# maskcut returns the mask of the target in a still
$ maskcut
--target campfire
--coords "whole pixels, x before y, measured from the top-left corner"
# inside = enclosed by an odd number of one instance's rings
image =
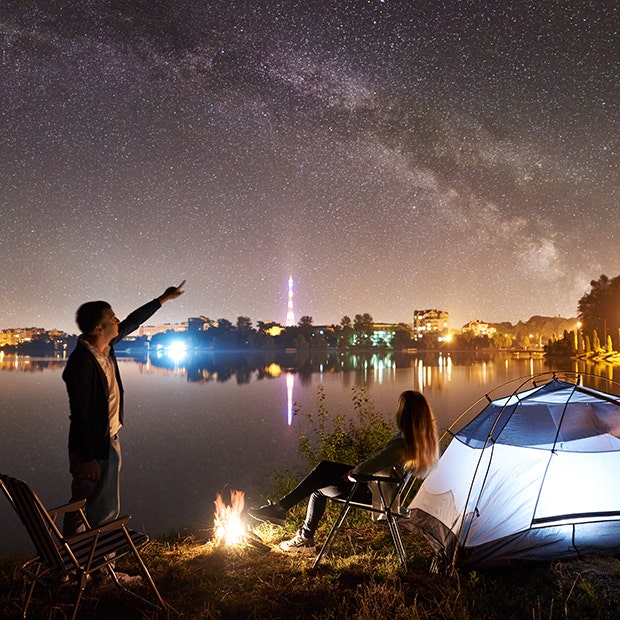
[[[231,505],[227,505],[219,491],[216,495],[215,504],[214,533],[214,539],[219,544],[243,544],[247,529],[242,520],[242,515],[245,504],[245,495],[244,491],[230,490]]]
[[[249,545],[262,551],[266,551],[270,548],[263,543],[256,534],[252,532],[244,520],[243,515],[245,504],[245,492],[236,490],[230,490],[230,505],[226,504],[220,492],[216,493],[215,504],[214,529],[214,540],[217,545]]]

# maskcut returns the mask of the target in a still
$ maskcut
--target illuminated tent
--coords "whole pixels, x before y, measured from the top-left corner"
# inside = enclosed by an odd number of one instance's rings
[[[495,400],[487,396],[487,406],[452,438],[437,467],[424,481],[412,503],[410,524],[421,531],[444,561],[454,565],[480,566],[506,563],[512,560],[546,560],[576,556],[587,552],[620,553],[620,397],[559,379],[554,375],[539,386],[533,378],[522,385],[512,395]]]

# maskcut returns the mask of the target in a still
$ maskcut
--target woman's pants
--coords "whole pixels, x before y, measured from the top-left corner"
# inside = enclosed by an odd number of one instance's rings
[[[321,461],[294,489],[278,502],[281,506],[288,510],[307,497],[309,498],[305,522],[302,527],[302,534],[307,537],[311,537],[317,529],[319,522],[325,511],[327,498],[346,497],[350,494],[354,484],[347,479],[346,474],[354,467],[350,465],[328,461]],[[367,485],[359,485],[356,495],[353,499],[360,502],[371,502],[372,498],[370,490]]]

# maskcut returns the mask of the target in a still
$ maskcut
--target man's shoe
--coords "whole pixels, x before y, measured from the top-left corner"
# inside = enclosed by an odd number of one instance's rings
[[[93,588],[98,594],[102,594],[112,590],[116,587],[116,584],[109,573],[103,573],[97,576],[93,581]],[[142,581],[142,577],[138,575],[133,576],[122,572],[116,571],[116,577],[120,585],[125,588],[140,585]]]
[[[139,575],[130,575],[126,573],[116,571],[116,575],[118,580],[121,585],[125,587],[129,587],[139,585],[142,583],[142,577]]]
[[[300,529],[293,538],[280,542],[280,548],[284,551],[298,553],[316,553],[316,548],[313,537],[304,537]]]
[[[248,514],[253,518],[262,522],[268,522],[280,526],[285,526],[286,520],[287,510],[278,504],[269,502],[268,504],[255,509],[252,508],[248,509]]]

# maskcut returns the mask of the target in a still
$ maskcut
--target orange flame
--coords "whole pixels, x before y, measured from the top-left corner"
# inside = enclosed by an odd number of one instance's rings
[[[245,504],[245,496],[244,491],[230,490],[231,504],[227,505],[224,501],[221,493],[216,493],[215,506],[214,529],[214,538],[217,544],[241,544],[245,541],[246,529],[241,518]]]

